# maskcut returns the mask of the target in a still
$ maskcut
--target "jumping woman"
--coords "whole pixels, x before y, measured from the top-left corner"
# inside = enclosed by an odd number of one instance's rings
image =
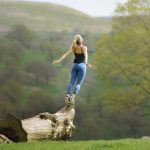
[[[68,104],[69,103],[74,104],[74,100],[80,89],[82,83],[85,77],[86,73],[86,66],[90,67],[93,65],[91,65],[87,62],[88,60],[88,56],[87,47],[83,45],[83,39],[81,35],[75,35],[73,42],[70,49],[63,55],[62,56],[60,59],[53,61],[53,64],[59,63],[69,55],[69,54],[74,53],[75,57],[73,64],[73,66],[71,72],[71,79],[69,84],[67,90],[65,98],[65,102]],[[73,92],[73,94],[71,94],[75,83],[76,82],[75,88]]]

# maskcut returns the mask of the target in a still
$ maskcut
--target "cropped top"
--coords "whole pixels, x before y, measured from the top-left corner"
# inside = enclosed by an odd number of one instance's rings
[[[75,57],[74,62],[75,63],[81,63],[85,62],[85,58],[84,54],[82,50],[82,47],[81,49],[82,53],[81,54],[77,53],[74,52]]]

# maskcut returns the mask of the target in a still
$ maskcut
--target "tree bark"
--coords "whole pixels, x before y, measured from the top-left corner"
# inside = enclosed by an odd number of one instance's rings
[[[8,144],[12,143],[12,141],[8,139],[5,135],[0,134],[0,144]]]
[[[0,120],[0,134],[6,136],[10,141],[17,142],[21,142],[25,141],[28,142],[32,141],[51,140],[68,140],[72,135],[73,131],[75,128],[73,122],[75,114],[74,105],[66,105],[66,106],[54,114],[51,114],[47,112],[43,113],[40,114],[31,118],[29,118],[21,120],[16,117],[12,114],[8,114],[6,118],[7,119],[4,119]]]

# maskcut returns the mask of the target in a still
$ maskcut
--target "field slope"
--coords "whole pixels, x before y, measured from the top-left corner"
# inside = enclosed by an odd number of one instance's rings
[[[9,30],[12,25],[21,23],[24,24],[35,31],[55,31],[60,32],[65,30],[70,31],[79,30],[83,31],[102,32],[108,32],[112,29],[111,28],[110,20],[103,20],[89,16],[79,11],[72,9],[68,7],[56,4],[51,3],[31,2],[25,2],[19,1],[21,2],[14,1],[0,0],[0,32],[5,32]]]

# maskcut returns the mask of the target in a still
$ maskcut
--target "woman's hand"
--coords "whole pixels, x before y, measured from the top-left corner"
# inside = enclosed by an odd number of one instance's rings
[[[91,68],[93,66],[91,64],[87,63],[86,64],[87,66]]]
[[[62,62],[59,60],[55,60],[51,63],[54,64],[56,64]]]

